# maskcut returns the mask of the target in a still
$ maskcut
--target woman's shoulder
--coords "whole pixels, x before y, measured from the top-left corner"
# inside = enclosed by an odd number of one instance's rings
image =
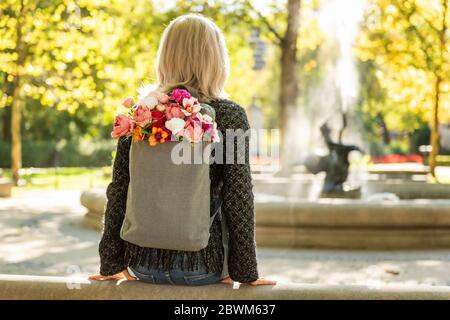
[[[230,99],[224,98],[219,98],[213,100],[208,103],[216,109],[218,109],[221,111],[245,111],[243,107],[240,106],[240,104]]]
[[[239,104],[231,99],[222,98],[214,100],[209,103],[215,110],[216,116],[216,121],[218,125],[219,129],[232,128],[248,129],[249,127],[247,116],[245,109]]]
[[[239,128],[248,127],[248,122],[247,115],[245,109],[241,105],[234,101],[229,99],[222,98],[214,100],[209,103],[215,110],[216,114],[216,120],[219,126],[226,127],[230,128],[235,127]]]

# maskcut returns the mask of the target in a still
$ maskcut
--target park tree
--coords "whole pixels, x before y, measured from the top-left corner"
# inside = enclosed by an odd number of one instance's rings
[[[433,0],[429,1],[413,0],[371,0],[367,8],[356,46],[358,56],[365,67],[372,70],[372,78],[366,84],[370,82],[380,84],[372,96],[367,98],[366,107],[370,105],[371,112],[382,114],[390,109],[398,115],[414,114],[428,122],[431,128],[431,143],[432,148],[429,159],[430,171],[435,176],[436,158],[439,153],[439,124],[450,119],[450,100],[449,96],[450,80],[450,58],[449,53],[450,39],[448,35],[450,15],[449,8],[450,2],[446,0]]]
[[[275,38],[276,43],[280,49],[280,71],[279,94],[279,126],[281,130],[281,158],[282,164],[289,157],[287,154],[287,135],[290,123],[289,116],[297,105],[299,94],[299,69],[298,44],[300,21],[300,14],[301,0],[288,0],[286,6],[286,13],[285,17],[286,21],[285,30],[282,34],[270,23],[268,19],[264,16],[248,1],[250,8],[257,12],[258,16]]]
[[[0,107],[8,108],[10,112],[4,112],[4,129],[11,131],[11,156],[13,181],[17,184],[21,165],[21,147],[23,123],[28,120],[22,118],[24,103],[36,103],[44,108],[52,108],[53,112],[64,110],[71,114],[83,114],[83,110],[93,110],[98,107],[111,105],[108,92],[114,89],[109,80],[114,77],[109,61],[113,60],[119,50],[116,46],[116,22],[105,10],[106,1],[81,1],[61,0],[57,1],[15,0],[5,0],[0,3],[0,74],[3,93],[0,100]],[[69,124],[58,123],[53,125],[53,130],[64,132]],[[86,118],[102,116],[99,112],[85,112]],[[46,125],[45,120],[41,126]],[[5,118],[10,116],[10,121]],[[9,121],[10,127],[6,125]]]
[[[309,84],[302,76],[317,73],[316,53],[322,37],[310,14],[318,1],[304,0],[302,11],[299,1],[272,1],[261,8],[257,1],[211,1],[197,0],[166,3],[144,0],[80,1],[66,0],[5,0],[0,3],[0,109],[2,142],[12,141],[11,159],[13,179],[17,184],[21,162],[21,141],[54,141],[76,139],[97,140],[108,139],[110,127],[122,96],[133,94],[141,84],[155,83],[154,61],[162,31],[172,19],[185,13],[200,13],[214,20],[224,32],[228,43],[232,73],[225,89],[232,100],[236,99],[244,106],[249,105],[255,95],[260,98],[269,126],[274,126],[279,118],[281,127],[287,131],[287,108],[295,108],[302,85]],[[252,68],[254,52],[250,40],[254,28],[262,30],[261,36],[270,46],[266,58],[266,67],[257,71]],[[299,20],[303,21],[302,28],[298,27]]]
[[[298,0],[274,1],[269,4],[269,9],[263,13],[256,1],[247,1],[249,15],[253,17],[253,25],[261,28],[269,42],[277,48],[275,66],[271,71],[273,80],[276,81],[273,91],[277,93],[276,100],[271,100],[269,105],[276,106],[277,112],[274,116],[279,120],[277,127],[281,129],[280,152],[282,166],[288,165],[288,160],[294,157],[289,146],[288,137],[294,123],[291,118],[302,101],[307,100],[308,86],[314,85],[320,74],[319,50],[325,39],[317,23],[315,13],[320,7],[320,1],[314,0]]]

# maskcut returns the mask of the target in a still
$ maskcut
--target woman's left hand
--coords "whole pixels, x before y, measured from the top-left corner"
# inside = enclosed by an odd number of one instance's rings
[[[136,278],[130,275],[127,269],[125,269],[125,270],[121,272],[114,275],[109,276],[97,275],[93,275],[88,277],[89,280],[97,280],[101,281],[110,280],[128,280],[133,281],[137,280]]]
[[[220,282],[224,284],[232,284],[235,282],[228,276],[224,278],[220,281]]]
[[[250,285],[256,286],[263,285],[276,285],[278,281],[274,281],[262,278],[260,278],[255,281],[247,283]],[[224,284],[232,284],[235,282],[228,276],[224,278],[220,281],[220,282]]]

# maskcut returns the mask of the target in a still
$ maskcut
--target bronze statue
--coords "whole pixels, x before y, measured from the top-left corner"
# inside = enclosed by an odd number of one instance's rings
[[[306,158],[304,164],[308,171],[314,174],[321,172],[326,172],[325,182],[322,188],[322,195],[343,193],[348,191],[344,190],[343,186],[348,177],[350,163],[348,159],[349,153],[352,151],[364,152],[357,146],[353,145],[346,145],[341,142],[333,142],[331,136],[331,131],[326,122],[320,127],[320,130],[323,138],[327,145],[330,154],[324,156],[316,155],[311,155]],[[343,135],[341,130],[340,137]],[[353,194],[356,190],[352,190]]]

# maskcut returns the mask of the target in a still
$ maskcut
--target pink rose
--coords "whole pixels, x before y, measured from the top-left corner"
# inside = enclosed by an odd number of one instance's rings
[[[203,132],[203,131],[200,125],[189,125],[184,129],[182,130],[182,134],[181,134],[187,141],[192,142],[198,142],[202,140]]]
[[[174,89],[171,94],[170,97],[171,100],[174,100],[179,103],[182,103],[183,99],[186,99],[184,98],[190,99],[191,97],[190,93],[186,90],[184,89]]]
[[[148,107],[141,105],[139,105],[135,110],[133,116],[135,121],[139,126],[144,127],[149,123],[150,123],[152,119],[152,115],[150,110]]]
[[[181,135],[186,138],[189,142],[198,142],[202,140],[203,132],[201,119],[202,115],[199,113],[193,116],[192,116],[186,120],[185,129],[183,130]]]
[[[182,111],[181,107],[179,107],[179,105],[175,103],[171,103],[166,107],[166,111],[167,117],[169,120],[173,118],[184,118],[184,114]]]
[[[203,115],[201,113],[197,113],[189,117],[186,121],[187,125],[196,125],[200,127],[202,127],[203,119]]]
[[[134,127],[134,123],[133,119],[125,115],[121,114],[120,114],[116,116],[114,123],[113,131],[111,133],[111,137],[114,138],[118,138],[133,132]]]
[[[127,108],[131,107],[134,103],[135,102],[133,97],[130,96],[123,100],[122,105]]]

